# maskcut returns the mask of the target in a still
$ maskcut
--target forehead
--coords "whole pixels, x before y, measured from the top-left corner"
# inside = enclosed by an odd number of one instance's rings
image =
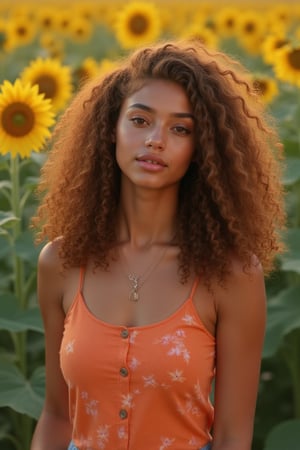
[[[155,110],[163,110],[173,112],[192,112],[192,108],[188,97],[183,87],[177,83],[167,80],[158,79],[156,80],[147,80],[136,90],[132,93],[124,100],[123,107],[126,109],[135,104],[144,104]]]

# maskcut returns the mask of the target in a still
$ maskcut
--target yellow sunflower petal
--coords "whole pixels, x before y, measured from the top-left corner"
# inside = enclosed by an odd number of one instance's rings
[[[256,76],[254,73],[252,80],[253,87],[256,92],[261,99],[262,99],[265,104],[271,103],[278,94],[278,89],[277,82],[272,78],[268,76],[264,75],[257,74]]]
[[[1,86],[0,97],[0,153],[5,154],[9,153],[14,157],[19,154],[22,157],[28,157],[32,151],[41,151],[46,139],[50,136],[50,132],[49,128],[54,124],[54,115],[51,108],[51,100],[44,99],[43,95],[38,93],[37,86],[32,86],[29,84],[23,84],[20,79],[17,79],[13,85],[6,79]]]
[[[159,37],[161,30],[161,23],[159,11],[155,5],[151,3],[137,1],[129,3],[117,14],[115,25],[116,37],[120,44],[124,48],[132,48],[155,41]]]
[[[274,70],[277,77],[279,79],[297,86],[300,87],[300,46],[292,46],[291,44],[285,46],[277,51],[276,56],[274,63]]]
[[[39,58],[35,60],[21,73],[21,80],[32,85],[38,85],[39,92],[44,94],[45,98],[51,99],[53,108],[56,112],[63,109],[70,98],[73,90],[71,68],[68,66],[63,66],[58,60],[50,58],[43,59]]]

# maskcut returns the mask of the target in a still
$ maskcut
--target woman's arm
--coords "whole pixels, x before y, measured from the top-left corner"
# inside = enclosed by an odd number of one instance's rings
[[[266,313],[266,299],[263,273],[259,264],[253,264],[249,274],[245,274],[240,264],[234,261],[232,274],[225,289],[218,288],[216,299],[218,312],[217,331],[216,338],[217,346],[215,404],[215,417],[213,435],[213,450],[251,450],[253,427],[259,379],[262,349],[265,331]]]
[[[62,307],[63,289],[64,278],[61,273],[61,264],[58,254],[59,242],[54,242],[46,245],[41,252],[38,264],[38,296],[45,329],[46,376],[46,393],[44,407],[36,427],[31,445],[31,450],[66,450],[71,439],[71,427],[69,419],[68,406],[68,390],[60,369],[59,356],[59,352],[63,331],[65,314]]]

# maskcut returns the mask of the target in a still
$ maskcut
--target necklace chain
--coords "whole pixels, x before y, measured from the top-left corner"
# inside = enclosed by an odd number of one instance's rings
[[[139,301],[139,291],[143,285],[157,267],[162,260],[166,252],[168,247],[166,245],[166,248],[160,253],[159,258],[152,263],[146,268],[145,272],[141,275],[135,275],[137,274],[131,272],[127,273],[126,272],[126,276],[129,281],[131,285],[129,296],[129,300],[133,302],[135,302]],[[128,268],[128,261],[123,251],[123,256],[127,266]]]

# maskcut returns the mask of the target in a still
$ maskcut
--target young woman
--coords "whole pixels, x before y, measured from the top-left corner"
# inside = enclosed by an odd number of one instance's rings
[[[196,43],[167,43],[139,50],[106,77],[84,86],[57,125],[52,150],[42,172],[40,191],[45,194],[33,224],[42,228],[39,237],[49,241],[41,251],[38,270],[38,295],[45,327],[46,345],[46,393],[45,404],[32,441],[31,450],[165,450],[250,450],[266,316],[264,275],[271,270],[274,258],[281,248],[278,232],[283,225],[284,215],[276,134],[268,122],[239,65],[221,53],[212,54]],[[214,402],[210,388],[215,377]]]

